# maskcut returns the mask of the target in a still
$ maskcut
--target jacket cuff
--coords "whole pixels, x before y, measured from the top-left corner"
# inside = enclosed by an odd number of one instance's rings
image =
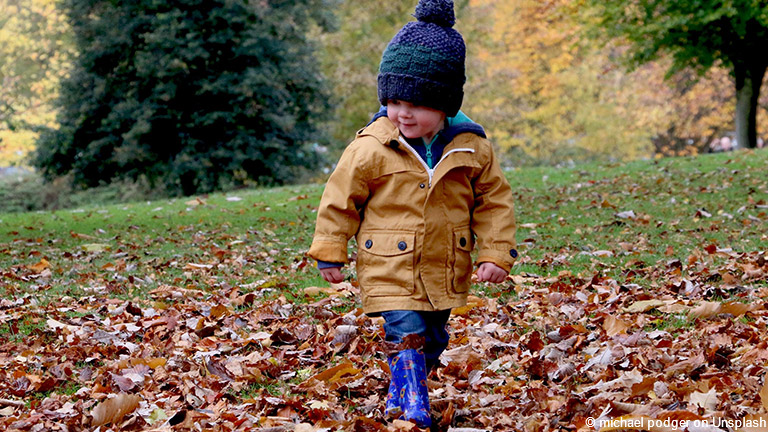
[[[507,250],[499,250],[489,249],[481,250],[478,255],[477,263],[488,262],[495,264],[508,272],[511,271],[512,266],[518,256],[518,251],[514,248]]]
[[[323,261],[333,263],[340,263],[344,264],[348,262],[347,249],[347,242],[339,240],[335,238],[324,238],[320,239],[316,238],[313,242],[308,253],[310,257],[318,261]]]

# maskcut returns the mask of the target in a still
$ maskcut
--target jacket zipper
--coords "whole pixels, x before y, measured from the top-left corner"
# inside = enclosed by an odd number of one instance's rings
[[[449,154],[457,152],[468,152],[473,153],[476,151],[471,148],[459,148],[453,149],[447,152],[444,152],[440,160],[435,164],[434,168],[429,168],[428,164],[424,161],[415,149],[401,136],[398,139],[405,147],[415,155],[417,159],[423,166],[427,172],[428,176],[428,185],[431,189],[433,176],[434,172],[442,161],[446,159]]]

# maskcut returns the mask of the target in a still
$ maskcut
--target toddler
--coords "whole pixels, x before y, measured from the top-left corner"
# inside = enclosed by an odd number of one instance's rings
[[[477,240],[477,281],[504,282],[517,256],[512,192],[483,129],[460,111],[465,80],[465,46],[462,36],[452,28],[455,21],[452,0],[421,0],[415,9],[417,21],[406,24],[389,43],[382,56],[378,78],[378,97],[382,107],[369,124],[358,132],[341,157],[326,186],[318,211],[316,229],[309,255],[318,261],[318,268],[327,282],[342,282],[341,268],[347,261],[347,242],[355,235],[358,249],[356,266],[364,313],[382,317],[390,352],[388,358],[391,377],[385,413],[406,419],[425,429],[431,424],[426,376],[436,366],[449,338],[446,326],[452,308],[465,306],[473,269],[471,254]]]

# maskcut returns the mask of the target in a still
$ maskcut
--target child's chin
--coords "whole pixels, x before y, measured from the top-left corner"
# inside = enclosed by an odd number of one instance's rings
[[[401,131],[401,133],[404,137],[408,139],[412,139],[421,138],[421,137],[422,136],[417,133],[409,133]]]

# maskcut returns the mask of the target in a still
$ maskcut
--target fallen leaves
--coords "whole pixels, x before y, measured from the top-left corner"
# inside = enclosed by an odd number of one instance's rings
[[[630,326],[630,325],[623,321],[612,316],[609,315],[605,317],[603,327],[609,337],[612,337],[618,334],[625,333]]]
[[[121,393],[114,397],[107,399],[96,406],[91,413],[93,426],[100,426],[110,423],[114,424],[123,419],[128,414],[137,409],[141,400],[140,396]]]
[[[624,312],[635,313],[639,313],[646,312],[652,309],[657,308],[666,304],[665,302],[657,299],[652,299],[648,300],[644,300],[635,302],[630,305],[623,310]]]
[[[43,272],[51,267],[51,265],[45,258],[41,258],[40,261],[35,264],[29,265],[25,267],[35,273],[43,273]]]
[[[360,289],[352,282],[322,285],[304,252],[310,237],[318,191],[313,195],[298,191],[253,203],[246,193],[232,200],[216,196],[149,205],[127,222],[80,233],[67,229],[57,238],[17,233],[0,247],[14,261],[0,272],[7,296],[0,299],[0,430],[170,430],[335,432],[416,430],[409,422],[387,421],[383,412],[389,377],[381,319],[364,316],[356,300]],[[586,419],[657,421],[651,430],[672,430],[662,422],[767,419],[768,315],[768,257],[764,248],[765,201],[757,198],[765,188],[763,179],[748,185],[756,199],[735,205],[723,200],[704,203],[686,185],[655,179],[650,194],[637,177],[620,174],[579,188],[551,183],[546,193],[520,193],[520,264],[504,284],[475,286],[466,307],[455,309],[450,321],[450,341],[437,372],[428,379],[437,430],[453,432],[510,431],[594,431]],[[95,211],[75,214],[82,219],[102,217]],[[211,212],[225,213],[225,220],[211,219]],[[734,425],[729,430],[765,430]],[[144,214],[157,225],[143,225]],[[234,207],[217,208],[223,200]]]
[[[719,400],[718,396],[714,388],[713,388],[708,391],[704,393],[704,392],[695,391],[690,394],[690,403],[697,407],[701,408],[707,413],[711,413],[715,411],[717,407]]]

